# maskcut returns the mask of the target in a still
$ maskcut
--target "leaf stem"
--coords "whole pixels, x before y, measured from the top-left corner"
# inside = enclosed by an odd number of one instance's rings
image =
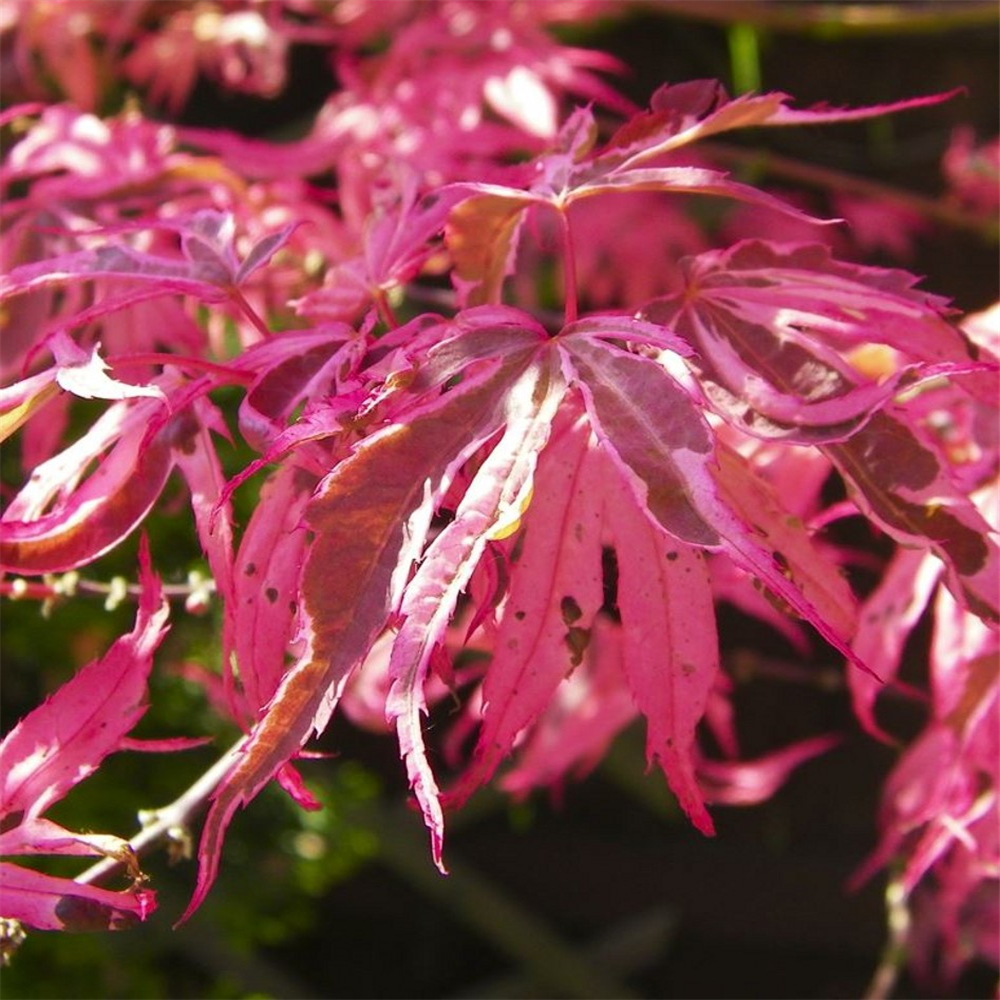
[[[235,383],[249,385],[258,375],[254,372],[243,370],[230,365],[223,365],[193,356],[177,355],[166,352],[145,352],[118,356],[108,359],[113,368],[152,365],[171,365],[185,370],[189,369],[212,375],[217,375]]]
[[[905,963],[910,929],[910,916],[907,904],[906,894],[898,877],[891,877],[888,883],[885,896],[888,930],[888,939],[885,945],[878,965],[864,994],[864,1000],[886,1000],[893,995],[901,969]]]
[[[565,211],[560,211],[559,215],[561,226],[561,238],[564,254],[564,273],[565,303],[564,324],[568,326],[577,320],[578,310],[575,252],[568,216]]]
[[[270,339],[272,334],[268,327],[247,300],[238,288],[233,288],[230,293],[233,300],[240,308],[246,316],[265,339]]]
[[[380,289],[375,297],[374,302],[377,314],[385,326],[390,330],[395,329],[400,325],[392,309],[384,290]]]

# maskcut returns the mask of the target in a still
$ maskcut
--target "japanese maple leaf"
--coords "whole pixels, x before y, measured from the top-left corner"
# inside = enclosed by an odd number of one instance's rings
[[[0,852],[4,855],[51,854],[112,857],[126,864],[133,879],[132,888],[116,892],[49,875],[8,862],[0,863],[3,916],[45,930],[118,930],[145,919],[155,907],[155,893],[141,887],[144,880],[128,842],[110,834],[75,833],[44,817],[45,812],[98,767],[107,755],[121,748],[124,739],[145,712],[146,687],[154,653],[167,630],[168,609],[157,578],[151,571],[145,542],[140,549],[141,596],[133,631],[117,640],[104,656],[87,664],[44,703],[21,720],[0,744]]]
[[[203,835],[199,881],[189,912],[200,903],[214,876],[223,835],[234,810],[258,792],[327,722],[354,671],[386,627],[393,626],[387,713],[395,721],[410,780],[431,831],[434,859],[441,863],[443,821],[439,789],[427,761],[420,724],[428,676],[459,602],[490,542],[520,530],[525,544],[499,615],[499,643],[485,684],[483,722],[470,786],[487,779],[524,729],[534,724],[563,676],[584,660],[594,616],[602,605],[601,537],[618,547],[628,678],[638,708],[649,717],[649,760],[660,763],[684,807],[703,830],[712,829],[690,761],[695,730],[717,670],[716,651],[703,639],[715,627],[712,591],[702,552],[723,550],[850,658],[853,599],[849,590],[764,485],[719,470],[711,429],[698,404],[657,358],[630,352],[620,344],[671,340],[663,327],[619,316],[582,319],[551,339],[533,318],[516,310],[483,306],[431,327],[430,347],[398,383],[389,423],[367,434],[319,485],[304,516],[315,536],[301,565],[299,656],[280,683],[213,804]],[[452,519],[431,539],[429,524],[448,496],[455,505]],[[751,492],[765,509],[751,520],[747,503],[733,497]],[[475,454],[477,459],[454,494],[456,476]]]
[[[663,157],[707,136],[738,128],[851,121],[933,104],[952,96],[946,94],[857,109],[790,109],[787,94],[745,95],[731,100],[716,81],[695,81],[674,86],[666,85],[654,95],[650,112],[633,117],[601,150],[594,150],[598,132],[592,112],[578,108],[564,124],[551,150],[536,159],[524,173],[523,187],[494,184],[459,184],[470,196],[451,211],[445,235],[454,260],[457,283],[466,304],[498,301],[503,278],[513,270],[522,223],[528,209],[544,206],[559,213],[568,228],[567,210],[574,202],[599,195],[643,191],[717,195],[776,210],[797,219],[818,221],[760,189],[732,180],[723,172],[698,166],[662,165]],[[569,302],[570,318],[575,305]]]
[[[968,342],[943,319],[944,302],[913,288],[913,279],[903,273],[832,261],[826,248],[818,245],[777,246],[763,241],[746,241],[722,252],[712,251],[686,262],[686,288],[682,293],[646,306],[641,314],[687,342],[691,350],[687,363],[695,370],[706,401],[725,419],[754,436],[818,444],[842,473],[860,509],[903,544],[930,546],[947,566],[949,585],[970,608],[993,621],[1000,620],[995,589],[1000,554],[987,521],[952,479],[948,465],[913,428],[906,409],[895,402],[900,392],[944,377],[972,380],[970,390],[995,400],[998,368],[993,362],[975,362]],[[843,347],[879,342],[931,363],[899,368],[881,381],[866,379],[849,361]]]
[[[417,200],[415,182],[406,185],[397,205],[376,204],[365,222],[360,237],[361,251],[356,257],[336,263],[327,273],[322,287],[294,303],[299,314],[327,319],[351,320],[374,303],[386,319],[391,319],[387,298],[393,290],[404,285],[418,273],[435,249],[431,239],[442,230],[451,207],[466,196],[461,189],[428,194],[423,199]]]
[[[177,293],[189,294],[205,302],[236,301],[247,308],[240,289],[290,237],[298,223],[292,223],[257,241],[241,261],[236,250],[235,219],[231,213],[205,209],[172,219],[159,219],[126,226],[105,227],[106,242],[16,267],[0,278],[0,300],[54,284],[68,285],[97,278],[125,278],[149,285],[148,297]],[[181,257],[172,257],[136,248],[120,237],[129,229],[158,229],[176,232],[180,239]],[[140,300],[135,296],[126,296],[120,301],[114,299],[87,313],[89,319]]]

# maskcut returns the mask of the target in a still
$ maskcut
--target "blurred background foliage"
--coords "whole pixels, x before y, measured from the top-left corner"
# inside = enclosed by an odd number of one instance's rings
[[[552,797],[539,794],[520,804],[486,792],[450,819],[447,880],[433,870],[420,817],[406,805],[405,775],[392,738],[365,733],[338,718],[320,743],[330,757],[301,764],[309,786],[326,808],[306,814],[273,786],[232,824],[217,885],[193,921],[173,931],[193,885],[195,864],[161,850],[142,861],[160,897],[161,912],[135,932],[105,935],[31,935],[2,977],[6,998],[230,998],[535,996],[834,997],[863,995],[886,939],[881,880],[850,896],[844,883],[875,842],[874,819],[880,787],[896,752],[859,734],[834,660],[781,678],[760,669],[763,656],[788,654],[780,641],[737,613],[722,609],[724,659],[737,680],[737,716],[746,753],[753,754],[822,732],[844,732],[843,746],[801,768],[778,794],[760,808],[715,810],[719,836],[708,842],[680,817],[660,777],[645,774],[641,730],[627,731],[592,776]],[[863,125],[771,132],[765,154],[740,165],[751,181],[790,184],[768,155],[845,173],[933,198],[941,191],[940,161],[955,126],[970,123],[982,139],[996,131],[998,62],[997,7],[992,3],[666,3],[640,4],[628,18],[567,30],[569,41],[615,53],[631,70],[620,86],[641,105],[662,82],[717,76],[735,92],[758,88],[790,92],[798,103],[869,104],[964,86],[967,94],[942,106]],[[215,746],[169,755],[120,753],[51,813],[68,827],[132,833],[138,808],[154,808],[178,796],[238,734],[208,708],[201,688],[168,669],[153,674],[150,709],[136,736],[211,735]],[[3,730],[131,625],[132,607],[102,610],[100,597],[83,597],[48,608],[43,621],[37,603],[5,601],[3,609]],[[334,82],[320,52],[295,51],[291,85],[283,98],[266,103],[198,87],[184,120],[274,136],[313,112]],[[915,260],[902,262],[965,311],[980,309],[996,299],[997,241],[960,227],[937,224],[916,246]],[[204,567],[179,489],[175,517],[159,516],[148,524],[155,563],[171,584]],[[217,608],[200,617],[179,613],[158,662],[218,662]],[[105,557],[89,577],[135,576],[135,542]],[[991,970],[971,969],[956,996],[991,996]],[[915,708],[900,705],[897,732],[920,724]],[[254,499],[251,486],[236,496],[243,524]],[[894,996],[920,996],[919,989],[903,975]],[[233,473],[251,457],[237,448],[228,456]],[[910,641],[917,664],[926,629]],[[0,460],[16,464],[16,444]]]

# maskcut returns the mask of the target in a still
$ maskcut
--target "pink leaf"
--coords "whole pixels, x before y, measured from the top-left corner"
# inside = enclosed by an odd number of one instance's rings
[[[722,550],[816,628],[836,648],[855,663],[864,668],[839,631],[786,574],[788,569],[747,521],[721,498],[713,473],[716,463],[712,434],[708,424],[681,387],[656,362],[575,336],[561,343],[568,363],[575,370],[597,435],[650,517],[670,536],[697,546]]]
[[[714,474],[721,498],[752,528],[748,531],[766,547],[786,578],[793,583],[845,644],[856,634],[858,622],[857,601],[839,565],[814,541],[802,520],[785,507],[790,498],[781,495],[741,457],[720,442],[717,446],[718,467]],[[855,644],[854,651],[873,671],[877,668],[868,662]]]
[[[697,772],[706,798],[710,802],[728,805],[751,805],[766,801],[785,783],[792,771],[802,763],[829,750],[842,740],[834,734],[808,739],[750,761],[735,762],[700,759]]]
[[[160,494],[172,468],[171,441],[173,426],[164,422],[161,402],[143,400],[131,405],[125,402],[113,404],[79,441],[34,470],[33,477],[9,505],[0,520],[0,562],[7,571],[28,574],[65,571],[83,565],[115,546],[141,522]],[[80,485],[77,481],[89,464],[113,444],[112,450]]]
[[[525,210],[533,204],[543,202],[529,194],[513,189],[496,194],[484,193],[468,198],[451,210],[445,232],[447,245],[455,265],[454,273],[459,281],[464,306],[498,302],[504,278],[513,271],[519,233]]]
[[[597,764],[618,732],[636,717],[637,708],[626,684],[622,659],[622,628],[604,615],[596,615],[590,630],[590,639],[582,663],[560,682],[537,724],[533,727],[513,766],[500,781],[501,787],[515,795],[523,795],[535,788],[553,785],[571,771],[574,777],[580,777]]]
[[[172,229],[180,233],[184,259],[153,254],[122,243],[108,242],[99,247],[82,249],[16,267],[0,278],[0,299],[55,283],[62,285],[95,278],[127,278],[155,283],[161,294],[176,292],[193,295],[206,302],[219,302],[228,298],[290,238],[298,224],[291,224],[257,242],[241,265],[235,252],[233,216],[212,210],[201,210],[176,219],[156,221],[152,227]]]
[[[436,645],[440,644],[458,599],[491,537],[510,532],[518,523],[530,496],[537,453],[544,447],[552,420],[565,388],[559,373],[537,365],[528,369],[522,379],[510,386],[504,417],[506,429],[473,478],[452,521],[431,544],[413,580],[407,586],[400,609],[403,622],[393,647],[389,670],[393,678],[386,708],[388,718],[396,720],[401,753],[405,760],[409,778],[431,832],[434,860],[442,870],[443,819],[437,786],[426,759],[419,719],[425,708],[423,689],[430,657]]]
[[[767,125],[819,124],[863,120],[891,113],[933,105],[949,99],[960,91],[853,109],[834,109],[822,106],[811,109],[792,109],[787,107],[789,96],[781,93],[749,94],[730,99],[722,85],[713,80],[695,80],[679,84],[662,86],[652,97],[650,111],[633,117],[611,139],[597,159],[614,163],[619,168],[630,167],[660,156],[681,146],[733,129]]]
[[[146,919],[156,906],[155,894],[152,890],[136,889],[120,892],[77,883],[69,879],[50,876],[6,862],[0,862],[0,887],[3,897],[4,916],[40,930],[83,931],[109,931],[126,929]]]
[[[971,502],[954,486],[945,462],[922,444],[907,425],[905,410],[895,407],[877,412],[866,426],[845,442],[823,446],[849,484],[853,498],[861,510],[900,543],[932,550],[947,566],[946,582],[954,594],[975,614],[994,623],[1000,621],[1000,608],[995,583],[1000,573],[1000,552],[993,538],[993,530]]]
[[[364,352],[364,340],[351,329],[342,324],[325,324],[313,331],[287,331],[257,345],[243,354],[237,363],[255,373],[254,381],[240,406],[239,415],[240,430],[251,445],[263,452],[283,430],[296,408],[307,402],[328,394],[340,387],[354,374]]]
[[[542,712],[559,683],[583,661],[594,617],[604,601],[601,574],[601,486],[587,422],[580,419],[579,406],[566,405],[558,418],[551,443],[540,456],[531,503],[524,515],[518,556],[511,566],[511,583],[493,645],[493,657],[482,688],[482,723],[472,766],[468,769],[454,798],[459,801],[490,777],[504,756],[510,752],[517,738]]]
[[[753,435],[806,443],[845,439],[904,387],[924,379],[966,370],[971,360],[964,339],[941,317],[942,301],[911,289],[915,280],[907,274],[834,262],[826,248],[816,245],[781,246],[748,240],[722,252],[708,252],[686,262],[684,293],[648,305],[642,317],[661,324],[691,345],[691,365],[709,402],[723,417]],[[938,364],[924,372],[901,367],[879,382],[867,381],[845,356],[844,347],[881,341]]]
[[[292,463],[286,463],[262,486],[259,500],[241,541],[234,572],[234,645],[239,674],[251,720],[273,697],[287,666],[286,657],[298,604],[300,578],[308,546],[308,533],[302,523],[305,509],[316,481]]]
[[[64,334],[53,337],[49,342],[58,365],[55,377],[59,385],[65,390],[85,399],[97,398],[115,400],[145,396],[166,400],[160,387],[149,385],[134,385],[117,381],[106,374],[110,366],[98,355],[98,345],[94,346],[89,353],[76,345],[69,337]]]
[[[13,815],[37,817],[99,766],[104,757],[118,748],[121,738],[134,726],[145,711],[146,686],[154,652],[165,634],[168,609],[157,578],[150,572],[145,546],[140,555],[142,594],[133,631],[117,640],[105,656],[88,664],[40,706],[20,721],[0,745],[0,811],[6,819]]]
[[[886,569],[878,586],[866,599],[859,612],[859,625],[854,644],[857,652],[886,683],[891,682],[897,674],[905,642],[926,608],[941,574],[941,564],[928,553],[915,549],[900,549]],[[871,676],[857,671],[849,671],[848,679],[854,711],[865,730],[877,738],[886,739],[886,735],[876,722],[874,712],[876,698],[885,687]]]
[[[804,222],[819,223],[833,221],[817,219],[786,202],[755,187],[731,180],[723,172],[697,167],[682,166],[623,170],[604,176],[600,175],[593,180],[582,180],[563,198],[566,204],[603,194],[617,194],[646,191],[672,192],[678,194],[699,194],[720,196],[770,209]]]
[[[703,715],[720,666],[712,587],[703,551],[669,539],[652,524],[610,461],[604,458],[604,475],[612,485],[605,494],[605,518],[609,537],[617,552],[618,576],[617,602],[622,622],[622,665],[635,701],[647,721],[647,760],[660,765],[683,810],[702,833],[715,833],[695,777],[693,751],[696,728]]]
[[[311,733],[323,731],[351,673],[397,608],[412,565],[423,547],[432,513],[457,470],[504,422],[505,392],[529,364],[533,350],[529,347],[500,365],[469,379],[411,412],[406,423],[392,424],[361,442],[351,457],[340,463],[318,488],[306,516],[316,537],[305,563],[302,579],[303,649],[298,661],[289,669],[261,719],[245,741],[242,756],[217,791],[202,834],[198,883],[182,921],[189,917],[205,897],[216,875],[223,836],[237,806],[247,803],[298,752]]]

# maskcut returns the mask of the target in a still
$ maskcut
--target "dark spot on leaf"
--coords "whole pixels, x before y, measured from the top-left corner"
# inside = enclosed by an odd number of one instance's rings
[[[620,622],[621,618],[618,606],[618,592],[619,568],[616,551],[610,547],[603,547],[602,552],[602,574],[603,596],[602,610],[616,621]]]
[[[850,452],[853,459],[863,465],[868,477],[881,485],[884,491],[903,485],[916,491],[934,482],[939,472],[939,464],[935,455],[921,444],[907,427],[883,412],[878,412],[853,438],[841,445],[842,449]]]
[[[199,429],[199,425],[195,417],[190,413],[182,412],[172,420],[169,426],[169,439],[172,446],[186,455],[194,454],[196,446],[196,439]]]
[[[563,597],[560,603],[561,614],[565,624],[571,625],[582,617],[582,611],[577,601],[571,596],[568,595]]]
[[[520,558],[523,551],[528,530],[526,527],[519,532],[511,549],[509,556],[510,563],[516,563]]]
[[[522,621],[526,618],[526,612],[522,610],[514,613],[515,620]]]
[[[570,652],[570,659],[573,666],[578,666],[582,661],[585,650],[589,644],[591,632],[590,629],[585,629],[574,626],[570,628],[564,636],[564,640]]]
[[[677,560],[679,556],[678,551],[671,551],[666,554],[667,560],[672,562]]]
[[[250,577],[254,576],[257,572],[257,568],[255,563],[248,563],[244,571],[246,576]]]
[[[273,587],[269,587],[264,590],[265,596],[269,603],[275,603],[279,595],[277,588]]]
[[[106,905],[91,899],[72,896],[63,896],[55,906],[55,915],[61,922],[65,930],[77,932],[98,931],[106,931],[111,929],[115,911]]]
[[[0,833],[4,833],[15,828],[20,825],[24,817],[24,810],[20,810],[9,813],[0,820]]]

